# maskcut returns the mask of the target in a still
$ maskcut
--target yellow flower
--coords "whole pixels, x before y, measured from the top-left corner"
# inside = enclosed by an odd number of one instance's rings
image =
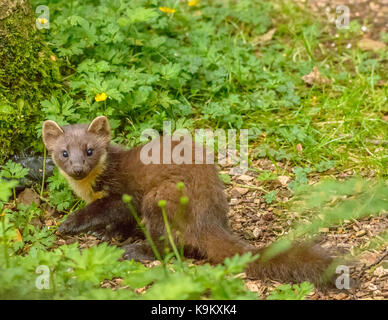
[[[188,1],[188,6],[196,6],[198,4],[198,0],[192,0]]]
[[[95,96],[95,101],[99,102],[101,101],[105,101],[107,99],[107,95],[104,91],[103,93],[100,93]]]
[[[49,21],[48,20],[44,18],[40,18],[37,20],[41,23],[39,24],[45,24]]]
[[[175,13],[176,11],[175,9],[167,7],[159,7],[159,10],[165,13]]]

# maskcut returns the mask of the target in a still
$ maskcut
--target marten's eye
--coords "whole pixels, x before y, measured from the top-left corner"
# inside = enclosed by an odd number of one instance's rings
[[[93,150],[92,149],[88,149],[87,152],[87,156],[91,156],[93,154]]]
[[[68,152],[67,151],[63,151],[62,156],[63,154],[63,157],[67,158],[68,156]]]

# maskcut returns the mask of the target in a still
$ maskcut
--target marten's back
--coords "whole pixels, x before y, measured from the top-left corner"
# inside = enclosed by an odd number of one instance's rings
[[[108,161],[107,170],[100,179],[106,183],[113,193],[129,194],[140,200],[145,194],[167,185],[172,186],[167,190],[173,198],[181,196],[177,190],[176,185],[179,181],[184,183],[183,195],[188,196],[190,204],[195,202],[196,206],[191,205],[186,209],[196,215],[200,215],[210,211],[221,217],[226,217],[228,206],[222,183],[219,178],[214,163],[207,164],[212,154],[206,151],[200,146],[188,139],[181,143],[175,141],[171,141],[171,157],[163,156],[166,147],[163,143],[165,139],[171,139],[167,137],[155,139],[145,145],[126,150],[112,145],[108,151]],[[202,163],[196,163],[195,153],[202,152]],[[150,160],[152,156],[151,150],[158,153],[157,157],[153,156],[153,164]],[[182,152],[177,157],[177,146],[181,147]],[[183,163],[175,163],[183,160]],[[208,154],[208,160],[205,159]]]

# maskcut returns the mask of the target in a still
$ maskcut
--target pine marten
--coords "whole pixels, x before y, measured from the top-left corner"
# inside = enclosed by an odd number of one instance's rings
[[[140,157],[142,148],[158,143],[163,149],[163,137],[155,139],[145,145],[128,150],[110,143],[110,128],[108,120],[105,116],[99,116],[88,125],[78,124],[61,127],[53,121],[48,120],[43,123],[43,141],[62,175],[66,178],[74,192],[88,203],[85,207],[69,215],[58,229],[58,234],[76,234],[84,232],[97,232],[107,239],[117,236],[129,237],[138,228],[130,210],[122,200],[124,193],[132,196],[132,204],[144,223],[148,232],[158,248],[162,250],[165,227],[159,201],[166,200],[166,209],[168,220],[172,226],[176,243],[183,245],[185,255],[203,257],[216,264],[223,262],[226,257],[249,252],[259,255],[259,259],[249,264],[246,271],[248,276],[256,278],[269,278],[287,282],[311,281],[316,284],[322,284],[324,271],[332,261],[328,254],[321,248],[308,245],[295,245],[286,251],[278,254],[269,259],[263,259],[260,254],[264,252],[244,242],[233,235],[228,226],[227,218],[228,202],[214,164],[177,164],[173,162],[169,164],[144,164]],[[125,246],[124,258],[140,260],[149,258],[152,253],[146,241]],[[183,219],[178,219],[177,214],[180,208],[182,192],[189,200],[185,208]],[[176,186],[179,181],[184,183],[184,191],[179,191]],[[177,144],[173,142],[171,148]]]

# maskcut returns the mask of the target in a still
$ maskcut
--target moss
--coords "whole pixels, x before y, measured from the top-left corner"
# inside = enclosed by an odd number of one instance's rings
[[[16,7],[10,16],[0,20],[0,163],[8,156],[29,146],[36,148],[41,144],[36,133],[36,125],[41,121],[43,116],[40,110],[40,102],[50,96],[53,91],[59,90],[62,86],[58,63],[51,59],[52,53],[42,39],[39,31],[35,27],[35,18],[29,4]]]

